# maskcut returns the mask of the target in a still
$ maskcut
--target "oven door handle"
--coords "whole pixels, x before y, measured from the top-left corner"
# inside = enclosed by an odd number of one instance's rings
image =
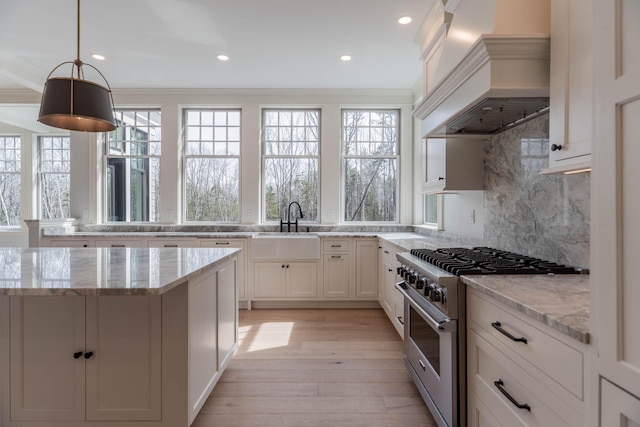
[[[396,289],[411,303],[413,308],[424,318],[435,331],[439,333],[441,332],[446,333],[453,332],[457,332],[457,324],[456,320],[447,317],[444,320],[438,321],[435,319],[421,307],[417,304],[415,300],[409,295],[404,287],[405,286],[404,282],[400,282],[395,285]]]

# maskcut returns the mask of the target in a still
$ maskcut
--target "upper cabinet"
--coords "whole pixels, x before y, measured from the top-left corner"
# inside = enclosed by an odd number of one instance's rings
[[[593,87],[592,66],[592,0],[553,0],[551,4],[550,109],[549,126],[549,168],[542,173],[562,173],[591,168]]]
[[[424,146],[423,163],[423,193],[436,193],[449,191],[480,190],[484,189],[484,169],[483,160],[484,140],[447,138],[427,138]]]

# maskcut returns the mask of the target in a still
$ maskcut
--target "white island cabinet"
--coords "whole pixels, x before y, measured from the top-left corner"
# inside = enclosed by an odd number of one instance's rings
[[[94,425],[106,426],[173,427],[190,426],[237,348],[236,249],[190,248],[61,248],[33,249],[1,248],[0,259],[5,267],[0,287],[0,427],[74,427]]]

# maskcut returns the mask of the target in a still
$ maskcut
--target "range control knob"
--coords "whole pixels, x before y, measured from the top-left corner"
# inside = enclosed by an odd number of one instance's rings
[[[432,281],[428,281],[430,282],[425,286],[424,290],[424,294],[427,298],[431,299],[431,295],[434,290],[435,292],[436,286]]]
[[[444,293],[442,288],[437,288],[439,289],[435,289],[430,295],[430,299],[435,302],[443,302]]]
[[[408,283],[411,284],[415,284],[418,278],[418,274],[413,271],[412,271],[409,276],[408,279]]]
[[[421,277],[417,280],[416,284],[416,288],[418,289],[422,289],[426,287],[428,283],[428,279],[425,277]]]
[[[402,276],[403,272],[403,267],[397,267],[396,272],[398,275]]]

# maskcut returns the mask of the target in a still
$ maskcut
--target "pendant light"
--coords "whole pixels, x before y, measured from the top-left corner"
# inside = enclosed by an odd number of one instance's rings
[[[77,0],[77,60],[60,63],[50,72],[44,86],[38,121],[50,126],[69,130],[95,132],[105,132],[114,130],[117,126],[114,117],[113,99],[110,86],[102,73],[95,67],[80,60],[80,0]],[[92,68],[101,76],[107,87],[84,79],[83,65]],[[71,64],[71,77],[51,77],[56,70],[65,64]]]

